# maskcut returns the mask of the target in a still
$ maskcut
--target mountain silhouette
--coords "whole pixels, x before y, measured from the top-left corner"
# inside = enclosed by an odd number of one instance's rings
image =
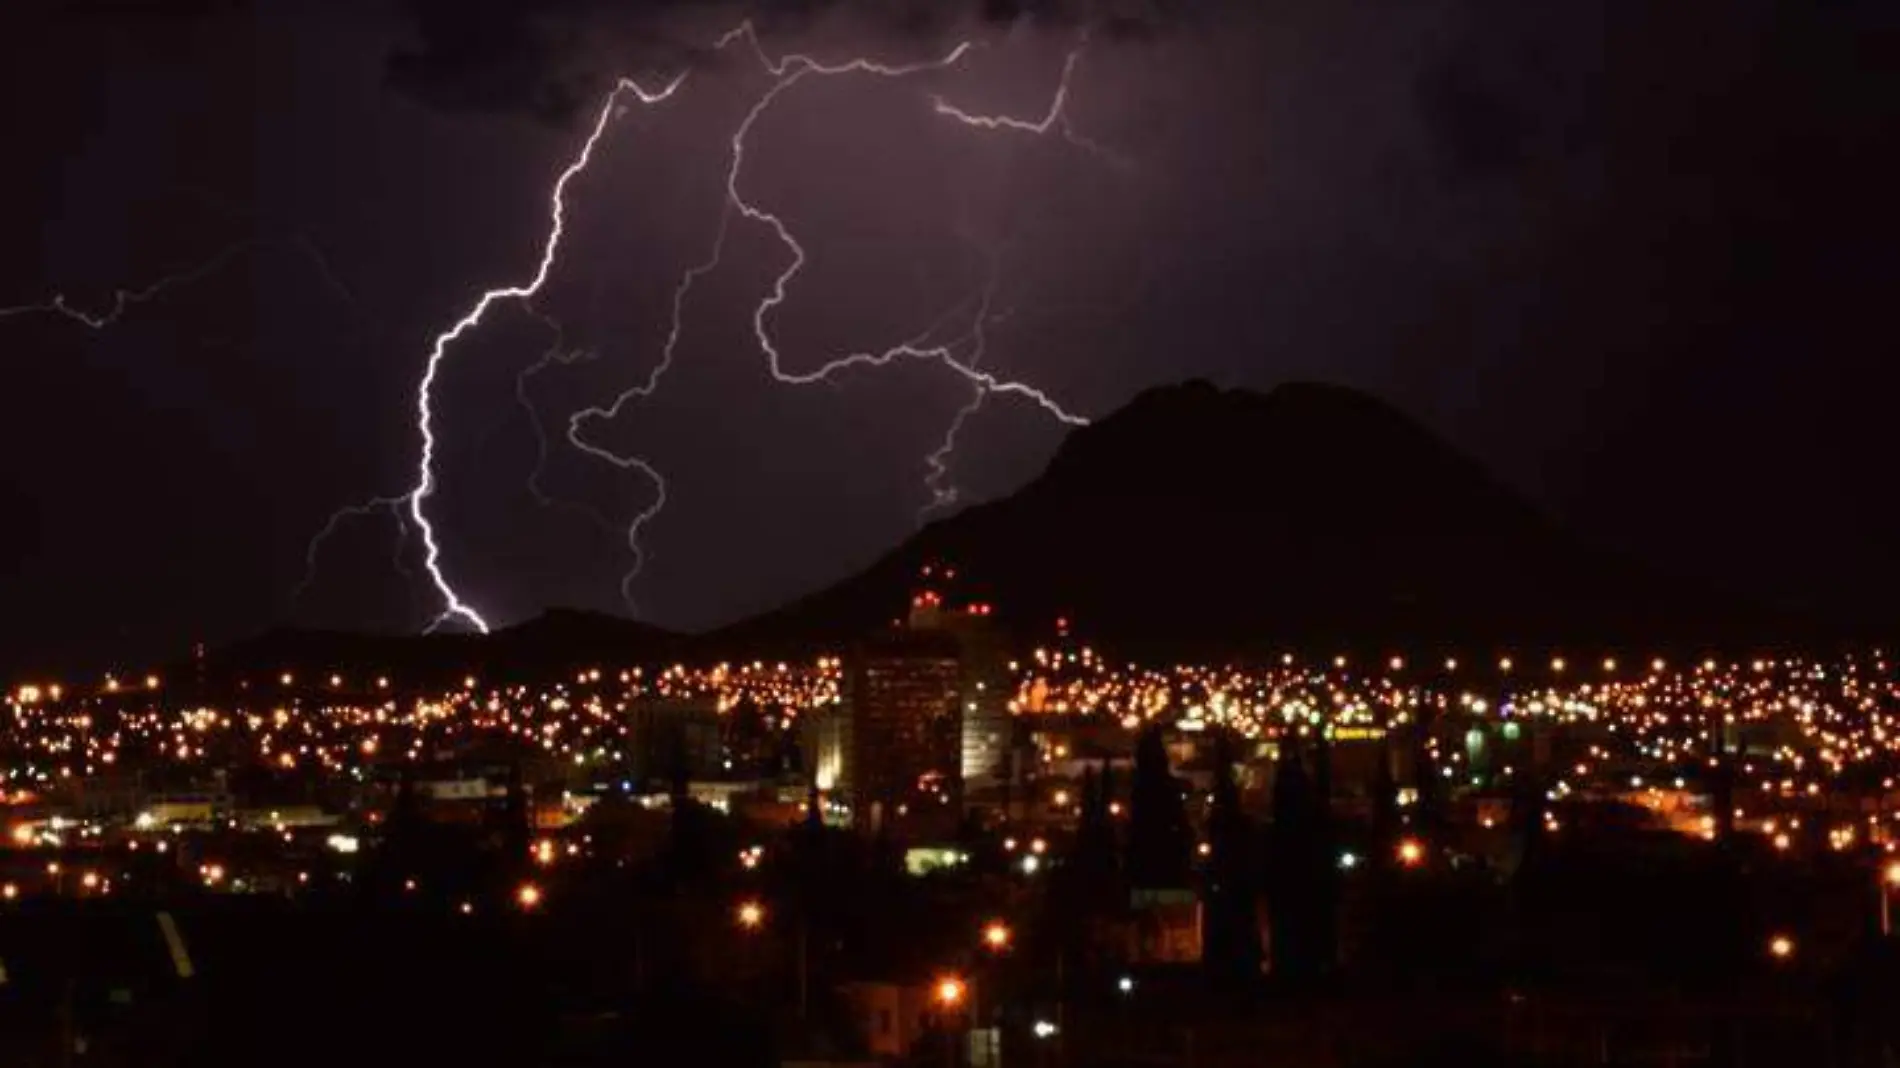
[[[446,633],[415,635],[365,634],[331,630],[277,629],[214,652],[204,666],[207,677],[221,683],[249,677],[267,682],[283,672],[306,676],[305,681],[316,685],[332,673],[343,675],[346,684],[361,689],[383,675],[409,685],[449,683],[472,674],[486,681],[535,681],[596,667],[604,669],[650,658],[664,658],[687,653],[687,638],[651,625],[606,614],[560,608],[490,634]],[[173,667],[172,677],[190,678],[196,664]]]
[[[1071,433],[1042,475],[1014,494],[932,524],[856,577],[713,635],[713,644],[761,650],[838,642],[890,622],[931,565],[956,569],[959,595],[995,604],[996,619],[1023,635],[1047,634],[1056,619],[1068,620],[1076,636],[1129,655],[1215,657],[1317,645],[1400,649],[1579,644],[1601,647],[1724,640],[1775,626],[1758,614],[1576,541],[1470,460],[1385,403],[1346,388],[1298,382],[1264,394],[1195,382],[1147,390],[1116,413]]]
[[[448,635],[402,638],[280,630],[217,655],[216,672],[384,670],[412,679],[531,677],[640,660],[817,655],[891,626],[918,590],[955,570],[946,598],[992,604],[995,621],[1022,641],[1045,639],[1063,619],[1075,637],[1121,655],[1144,659],[1258,657],[1286,649],[1445,652],[1537,648],[1699,650],[1795,635],[1789,624],[1577,541],[1469,459],[1384,402],[1346,388],[1295,382],[1261,393],[1195,382],[1150,389],[1113,414],[1071,433],[1042,474],[1015,493],[930,524],[860,573],[755,618],[693,637],[601,614],[560,609],[488,636]]]

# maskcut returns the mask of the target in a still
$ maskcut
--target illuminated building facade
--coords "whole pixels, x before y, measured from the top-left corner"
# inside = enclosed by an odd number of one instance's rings
[[[847,694],[849,725],[840,785],[846,790],[857,827],[874,830],[923,806],[954,809],[959,784],[962,668],[956,644],[948,635],[927,631],[901,631],[864,644],[852,659]]]
[[[1011,739],[1011,719],[1008,705],[1013,687],[1004,637],[994,624],[988,603],[973,603],[961,609],[946,608],[937,594],[928,591],[913,598],[908,623],[911,631],[944,634],[953,641],[959,664],[958,693],[960,723],[958,773],[965,790],[981,790],[1001,784],[1005,779]]]

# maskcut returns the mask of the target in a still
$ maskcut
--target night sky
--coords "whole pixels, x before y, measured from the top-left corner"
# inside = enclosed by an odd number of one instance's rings
[[[548,193],[618,75],[687,80],[668,102],[618,115],[569,192],[567,243],[533,307],[499,304],[449,351],[437,392],[440,491],[429,500],[451,580],[494,624],[559,604],[620,611],[626,523],[655,501],[649,480],[572,450],[558,437],[570,414],[644,381],[660,357],[681,272],[704,259],[719,229],[733,130],[771,82],[746,49],[708,46],[750,13],[769,52],[907,63],[938,57],[965,37],[986,42],[952,70],[903,79],[809,78],[778,98],[747,141],[745,197],[784,218],[810,256],[771,323],[788,372],[897,343],[991,295],[983,366],[1097,418],[1148,386],[1197,376],[1254,388],[1312,378],[1371,389],[1446,436],[1577,530],[1675,571],[1771,602],[1889,620],[1900,583],[1895,420],[1900,13],[1873,0],[1702,5],[1486,2],[816,3],[445,0],[355,4],[100,1],[12,4],[0,19],[6,166],[0,176],[0,307],[66,298],[87,311],[172,273],[206,269],[96,331],[49,311],[0,317],[0,667],[133,664],[284,623],[415,631],[440,610],[415,536],[377,508],[339,522],[304,589],[308,541],[338,507],[406,493],[416,477],[415,393],[431,343],[488,288],[528,279],[548,228]],[[767,227],[734,218],[720,268],[698,280],[662,388],[590,433],[601,446],[643,455],[667,475],[669,503],[643,533],[648,561],[632,592],[640,617],[687,629],[727,622],[844,576],[917,528],[930,454],[972,389],[940,365],[910,361],[796,388],[771,381],[751,313],[790,261]],[[946,480],[966,503],[1010,492],[1047,462],[1065,428],[1021,398],[991,397],[964,428]],[[932,112],[933,93],[971,112],[1040,118],[1083,41],[1069,86],[1071,127],[1104,151],[1019,130],[974,130]],[[536,419],[551,433],[535,499]]]

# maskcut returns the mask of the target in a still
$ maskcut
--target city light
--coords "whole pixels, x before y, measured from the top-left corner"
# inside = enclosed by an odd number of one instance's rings
[[[946,1009],[954,1009],[961,1005],[966,995],[966,984],[959,978],[951,976],[944,976],[937,981],[934,988],[934,997],[938,1004]]]
[[[1010,946],[1014,934],[1008,925],[1000,921],[992,921],[984,927],[982,934],[984,945],[991,950],[999,952],[1006,949]]]
[[[756,901],[746,901],[739,905],[736,912],[737,923],[742,928],[750,930],[761,927],[765,918],[765,910],[762,904]]]
[[[524,910],[531,911],[536,909],[543,903],[543,893],[539,887],[532,883],[525,883],[516,890],[515,898],[517,905]]]
[[[1553,749],[1546,764],[1551,800],[1578,803],[1607,798],[1647,810],[1648,819],[1698,843],[1721,834],[1698,771],[1718,761],[1709,724],[1726,721],[1738,800],[1733,827],[1790,868],[1819,852],[1850,859],[1883,890],[1900,894],[1900,818],[1865,804],[1897,789],[1888,768],[1900,756],[1899,685],[1889,664],[1785,655],[1735,663],[1697,661],[1677,670],[1597,672],[1603,656],[1576,649],[1564,678],[1538,671],[1503,683],[1487,658],[1468,658],[1457,680],[1433,671],[1436,688],[1388,675],[1384,655],[1349,672],[1328,672],[1329,655],[1264,666],[1144,665],[1045,649],[1021,664],[1011,702],[1044,753],[1081,752],[1081,731],[1104,731],[1109,760],[1125,760],[1129,729],[1192,723],[1245,740],[1255,768],[1282,739],[1328,733],[1341,748],[1408,736],[1429,715],[1441,728],[1433,743],[1447,783],[1448,818],[1478,827],[1505,827],[1501,794],[1530,755],[1529,738]],[[221,706],[177,703],[175,686],[147,695],[131,673],[113,698],[100,687],[10,707],[0,726],[6,800],[16,813],[0,842],[41,854],[20,871],[59,855],[75,866],[72,878],[46,880],[52,893],[122,892],[116,855],[184,854],[204,885],[231,892],[298,891],[313,846],[341,870],[309,873],[312,888],[351,880],[350,857],[369,851],[391,815],[395,767],[427,765],[433,754],[515,748],[560,767],[582,761],[600,783],[628,783],[636,745],[629,714],[644,702],[699,701],[721,714],[744,705],[760,709],[771,731],[801,732],[816,714],[836,715],[845,693],[845,662],[827,657],[799,664],[678,664],[656,669],[624,668],[536,685],[483,681],[470,691],[401,680],[402,699],[323,687],[277,693],[275,664],[252,695]],[[309,814],[309,822],[198,810],[199,801],[141,800],[103,818],[45,807],[47,794],[133,773],[209,785],[219,771],[277,767],[287,761],[352,795],[349,808]],[[1077,780],[1050,773],[1033,796],[1068,802],[1001,827],[1002,847],[1018,877],[1039,877],[1069,860],[1070,840],[1050,830],[1069,819],[1082,797]],[[573,823],[592,796],[577,789],[565,804],[540,781],[529,858],[542,867],[592,855]],[[1424,871],[1443,863],[1423,823],[1413,823],[1385,856],[1394,867]],[[199,838],[228,832],[257,835],[257,857]],[[1333,856],[1341,872],[1378,866],[1358,843]],[[739,847],[734,873],[764,869],[765,846]],[[974,950],[1017,950],[1015,929],[999,944],[979,925]],[[376,667],[337,665],[343,679],[368,681]],[[475,803],[425,793],[430,809]],[[1126,792],[1102,800],[1109,812],[1126,812]],[[1416,788],[1399,787],[1401,806],[1421,804]],[[1462,793],[1467,789],[1495,795],[1472,807]],[[1627,652],[1624,669],[1655,663]],[[1544,656],[1519,652],[1523,665],[1546,663]],[[298,668],[323,681],[333,668]],[[1204,747],[1192,733],[1169,743]],[[456,770],[472,789],[480,772]],[[209,856],[233,870],[214,876]],[[1481,750],[1492,766],[1473,767]]]
[[[1771,937],[1768,947],[1770,955],[1777,960],[1786,960],[1792,957],[1795,951],[1795,943],[1790,936],[1783,934],[1778,934]]]
[[[1424,847],[1416,838],[1405,838],[1397,845],[1397,856],[1401,864],[1406,867],[1417,867],[1421,865],[1424,859],[1425,853]]]

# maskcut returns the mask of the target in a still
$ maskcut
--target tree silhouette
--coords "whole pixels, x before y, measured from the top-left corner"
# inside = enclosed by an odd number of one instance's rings
[[[1379,867],[1388,867],[1395,854],[1401,830],[1401,820],[1398,803],[1398,786],[1393,767],[1392,753],[1387,736],[1381,735],[1378,745],[1370,790],[1374,857]]]
[[[1510,822],[1511,843],[1509,856],[1513,874],[1535,866],[1544,834],[1547,809],[1547,792],[1543,770],[1535,760],[1535,725],[1527,722],[1523,729],[1525,759],[1515,771],[1511,795]]]
[[[1308,844],[1307,873],[1312,885],[1312,933],[1315,970],[1322,974],[1331,973],[1338,965],[1340,874],[1336,859],[1338,853],[1337,830],[1333,815],[1333,755],[1330,735],[1323,730],[1315,745],[1314,793],[1309,811],[1312,829]]]
[[[1735,833],[1734,756],[1727,743],[1725,706],[1719,705],[1710,712],[1710,726],[1714,763],[1710,775],[1710,791],[1717,842],[1724,851],[1733,850]]]
[[[1159,726],[1150,726],[1144,730],[1137,741],[1131,786],[1127,868],[1130,885],[1138,890],[1190,887],[1192,838],[1184,807],[1181,786],[1171,773]]]
[[[497,837],[505,871],[512,873],[525,866],[532,841],[533,828],[531,807],[519,761],[511,765],[507,781],[505,798]]]
[[[1328,930],[1336,911],[1327,901],[1333,890],[1332,856],[1318,792],[1302,761],[1297,740],[1289,735],[1282,739],[1273,792],[1273,821],[1268,833],[1267,888],[1272,972],[1277,979],[1296,986],[1312,982],[1330,966],[1335,936]]]
[[[1111,922],[1123,915],[1128,902],[1118,863],[1116,836],[1110,816],[1113,782],[1105,761],[1100,770],[1085,770],[1081,787],[1081,808],[1074,843],[1067,856],[1048,875],[1040,905],[1041,915],[1031,929],[1044,952],[1045,977],[1079,989],[1087,977],[1097,974],[1105,964],[1105,934]]]
[[[1095,886],[1106,889],[1117,879],[1116,836],[1110,813],[1113,791],[1112,773],[1104,761],[1099,771],[1084,770],[1081,810],[1074,849],[1067,866]]]
[[[1234,778],[1231,739],[1224,733],[1217,738],[1212,802],[1207,824],[1210,853],[1203,872],[1204,931],[1203,960],[1210,979],[1220,986],[1236,987],[1259,979],[1262,953],[1255,913],[1259,887],[1253,823],[1242,810]]]

